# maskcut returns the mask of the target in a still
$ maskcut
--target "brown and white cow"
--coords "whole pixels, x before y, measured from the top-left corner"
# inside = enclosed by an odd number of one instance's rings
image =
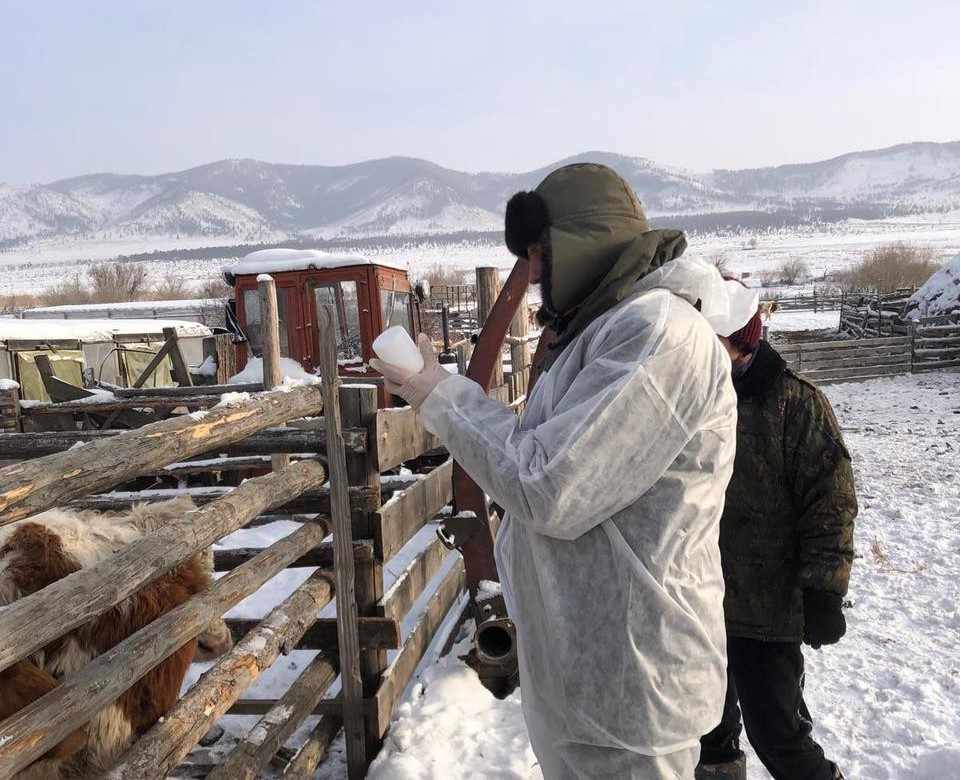
[[[139,505],[126,512],[103,513],[54,509],[0,529],[0,605],[9,604],[79,570],[95,566],[124,545],[195,508],[188,496],[160,503]],[[217,621],[134,684],[127,692],[38,761],[15,776],[15,780],[79,780],[100,775],[175,703],[191,660],[210,660],[231,648],[230,633],[222,619]],[[206,587],[211,579],[210,568],[197,554],[89,623],[70,632],[0,674],[0,721],[33,701],[84,668],[93,659]]]

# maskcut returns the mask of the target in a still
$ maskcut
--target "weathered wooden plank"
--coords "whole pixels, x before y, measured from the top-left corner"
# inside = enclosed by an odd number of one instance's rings
[[[398,648],[401,642],[400,627],[396,620],[380,617],[360,617],[358,621],[358,631],[359,643],[362,648],[384,650]],[[320,618],[310,627],[301,639],[297,649],[327,650],[337,652],[338,648],[337,623],[336,618]],[[225,620],[236,640],[257,626],[259,620],[230,618]]]
[[[159,476],[166,476],[179,478],[188,476],[250,470],[255,469],[268,469],[272,461],[269,455],[263,456],[250,456],[226,458],[214,463],[214,459],[198,461],[186,461],[166,466],[153,473]],[[300,460],[317,458],[316,454],[303,458],[297,458]]]
[[[215,406],[221,402],[221,395],[149,396],[140,395],[130,397],[101,400],[99,396],[90,396],[90,400],[65,401],[33,405],[25,407],[25,413],[35,416],[53,414],[75,414],[80,413],[101,414],[113,411],[132,410],[143,408],[162,409],[170,410],[182,407],[196,409],[208,409]]]
[[[161,780],[176,766],[203,735],[230,707],[260,674],[276,660],[280,653],[294,646],[317,614],[333,597],[333,588],[330,572],[318,571],[265,617],[259,628],[251,632],[223,657],[174,706],[166,715],[137,742],[105,776],[103,780]]]
[[[430,581],[439,571],[448,555],[454,554],[445,547],[438,538],[434,538],[427,546],[405,569],[386,593],[377,606],[378,615],[400,621],[407,613]]]
[[[265,388],[273,390],[282,384],[281,360],[282,359],[277,294],[275,282],[271,276],[265,274],[258,276],[262,335],[262,378]],[[272,468],[277,471],[289,466],[290,458],[285,454],[279,453],[271,456]]]
[[[342,727],[342,719],[337,715],[325,715],[320,720],[308,737],[307,741],[299,750],[283,773],[283,780],[308,780],[314,776],[317,768],[327,755],[330,745]]]
[[[446,576],[428,601],[423,612],[405,641],[402,649],[385,674],[375,699],[376,724],[382,737],[386,733],[395,704],[409,683],[424,653],[449,610],[466,586],[466,578],[462,561],[458,561]]]
[[[795,346],[800,346],[806,350],[811,350],[815,349],[826,350],[843,349],[850,348],[855,345],[860,348],[878,346],[896,346],[906,343],[910,343],[910,338],[898,336],[896,337],[890,337],[850,340],[852,339],[844,339],[815,342],[799,342],[791,345],[792,350]]]
[[[92,442],[84,447],[0,468],[0,526],[89,493],[104,489],[172,462],[213,450],[224,444],[244,438],[254,432],[290,419],[316,414],[323,404],[316,385],[307,385],[284,392],[266,393],[239,404],[219,407],[199,416],[190,415],[160,421],[138,429],[123,432],[108,440]]]
[[[319,341],[318,363],[324,392],[325,421],[328,438],[328,467],[330,475],[332,520],[335,563],[338,643],[341,672],[341,690],[344,702],[343,716],[347,753],[348,777],[352,780],[363,780],[367,766],[367,749],[363,705],[363,684],[360,666],[360,649],[352,540],[352,522],[348,496],[348,482],[345,447],[341,435],[340,386],[335,337],[336,317],[333,305],[322,305],[317,312]]]
[[[217,450],[198,453],[195,455],[212,457],[219,454],[236,456],[245,455],[262,455],[276,452],[305,453],[323,452],[326,448],[326,433],[318,430],[296,430],[285,428],[265,428],[236,441],[220,444]],[[74,448],[79,444],[86,444],[114,438],[126,432],[116,430],[98,431],[63,431],[12,433],[0,434],[0,459],[35,459]],[[348,452],[364,452],[367,444],[367,431],[360,429],[345,429],[343,433]],[[150,469],[142,473],[153,473]]]
[[[234,548],[214,550],[214,571],[228,571],[252,559],[261,553],[264,548]],[[333,568],[333,545],[329,542],[325,542],[292,563],[288,568],[308,567]],[[354,540],[354,562],[364,562],[373,560],[373,548],[370,540]]]
[[[209,385],[182,387],[134,388],[116,388],[111,391],[119,398],[140,397],[160,397],[171,396],[176,398],[195,396],[217,396],[227,393],[258,393],[263,391],[263,382],[252,383]]]
[[[192,385],[191,376],[179,346],[179,339],[175,327],[164,327],[162,330],[165,340],[165,346],[169,345],[169,353],[173,376],[177,384],[182,387],[188,387]]]
[[[946,360],[924,361],[916,362],[913,367],[913,373],[921,373],[927,371],[958,367],[961,363],[958,358],[951,360]]]
[[[928,356],[939,356],[945,354],[957,353],[960,350],[956,347],[952,348],[923,348],[915,350],[914,354],[921,357]]]
[[[170,352],[172,347],[172,342],[168,339],[148,363],[141,373],[131,384],[131,388],[139,388],[143,386],[149,378],[157,369]]]
[[[877,355],[871,356],[830,359],[801,359],[800,370],[804,373],[813,370],[826,370],[834,368],[839,368],[878,365],[898,365],[911,366],[911,353],[907,352],[899,355]],[[789,367],[797,367],[796,362]]]
[[[44,754],[68,734],[88,721],[92,715],[112,702],[146,673],[202,631],[212,620],[221,615],[263,584],[289,563],[322,540],[322,531],[314,525],[304,525],[292,534],[279,541],[259,558],[215,581],[200,595],[181,605],[93,660],[80,672],[62,682],[57,688],[0,723],[0,777],[9,777]],[[145,772],[131,776],[141,780],[149,775]]]
[[[375,517],[375,522],[379,527],[379,534],[383,541],[382,549],[378,549],[375,535],[375,554],[381,561],[387,561],[394,555],[432,518],[452,499],[452,461],[448,459],[430,473],[383,505]]]
[[[346,460],[347,475],[350,484],[380,489],[382,485],[378,462],[376,428],[378,393],[374,387],[360,388],[342,388],[340,394],[341,413],[347,424],[366,427],[371,445],[367,452],[348,456]],[[363,618],[375,615],[375,608],[384,592],[383,564],[374,558],[355,567],[355,591],[358,612]],[[360,654],[360,668],[363,696],[372,697],[388,664],[386,650],[372,649],[368,645]],[[374,539],[380,547],[379,529],[374,522],[373,512],[380,508],[379,501],[377,506],[366,510],[353,510],[351,516],[353,535]],[[378,737],[370,727],[369,720],[365,719],[365,734],[368,757],[376,755],[381,745]],[[361,634],[362,648],[365,643]]]
[[[312,711],[336,678],[338,672],[337,657],[321,654],[313,659],[278,702],[254,727],[245,739],[233,748],[227,758],[208,775],[207,780],[253,780]]]
[[[98,566],[80,571],[37,592],[19,599],[0,613],[0,670],[38,650],[67,632],[103,613],[191,556],[206,548],[219,538],[244,526],[250,518],[312,485],[325,482],[324,467],[312,462],[294,465],[286,472],[250,480],[219,500],[130,543]]]
[[[802,371],[803,376],[816,382],[823,382],[827,380],[836,380],[869,376],[874,377],[910,373],[910,366],[895,365],[893,366],[868,366],[845,369],[838,368],[821,371]]]
[[[922,324],[919,328],[919,332],[924,333],[932,332],[935,333],[959,333],[960,324],[954,323],[952,324]]]
[[[906,344],[891,348],[885,347],[829,351],[809,351],[792,347],[786,348],[779,348],[778,350],[790,366],[797,363],[799,353],[801,363],[824,362],[846,360],[871,359],[888,356],[911,356],[911,344]]]
[[[179,494],[190,495],[197,505],[206,505],[235,489],[227,487],[203,487],[179,489],[157,489],[86,496],[68,503],[72,506],[101,511],[122,510],[144,500],[163,500],[174,497]],[[306,491],[297,496],[291,498],[283,505],[275,508],[289,514],[298,514],[329,513],[330,503],[330,488],[322,487]],[[349,489],[349,497],[352,507],[359,508],[375,507],[379,501],[379,494],[375,488],[358,487]]]
[[[409,407],[392,409],[382,409],[378,411],[376,423],[376,436],[378,456],[378,470],[382,472],[391,469],[428,451],[442,446],[440,441],[424,428],[417,413]]]

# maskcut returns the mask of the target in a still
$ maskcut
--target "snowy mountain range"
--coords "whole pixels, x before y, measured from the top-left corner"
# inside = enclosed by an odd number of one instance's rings
[[[296,236],[319,238],[389,236],[500,230],[504,203],[513,192],[534,187],[551,169],[568,162],[597,161],[615,168],[632,183],[657,224],[681,215],[731,215],[732,224],[755,225],[759,215],[778,215],[800,221],[822,218],[877,217],[907,213],[956,210],[959,206],[959,143],[917,142],[874,151],[856,152],[821,162],[742,170],[717,170],[702,174],[666,167],[646,159],[601,152],[585,153],[537,170],[518,174],[457,172],[421,159],[395,157],[342,166],[310,166],[264,163],[254,160],[225,160],[179,172],[154,176],[95,174],[35,185],[0,185],[0,247],[67,235],[96,237],[221,236],[239,241],[264,241]]]

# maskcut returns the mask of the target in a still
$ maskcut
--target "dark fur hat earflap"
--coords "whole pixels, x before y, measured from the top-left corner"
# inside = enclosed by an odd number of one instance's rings
[[[526,257],[528,245],[538,243],[544,230],[549,226],[550,220],[546,203],[540,195],[533,191],[520,191],[513,195],[507,203],[505,214],[505,240],[508,250],[515,256]]]

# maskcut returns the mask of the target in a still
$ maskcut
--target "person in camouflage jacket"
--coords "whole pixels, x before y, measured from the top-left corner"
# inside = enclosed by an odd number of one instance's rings
[[[851,462],[829,401],[813,383],[788,368],[776,349],[760,340],[761,322],[759,313],[741,330],[722,340],[732,357],[734,386],[738,397],[737,445],[733,475],[727,490],[719,540],[726,588],[724,605],[728,640],[728,691],[722,723],[703,739],[698,778],[744,778],[744,758],[739,746],[742,713],[747,737],[774,780],[835,780],[843,776],[811,736],[812,723],[802,695],[804,670],[801,642],[816,648],[839,641],[846,628],[840,603],[847,590],[853,555],[853,529],[857,506]]]

